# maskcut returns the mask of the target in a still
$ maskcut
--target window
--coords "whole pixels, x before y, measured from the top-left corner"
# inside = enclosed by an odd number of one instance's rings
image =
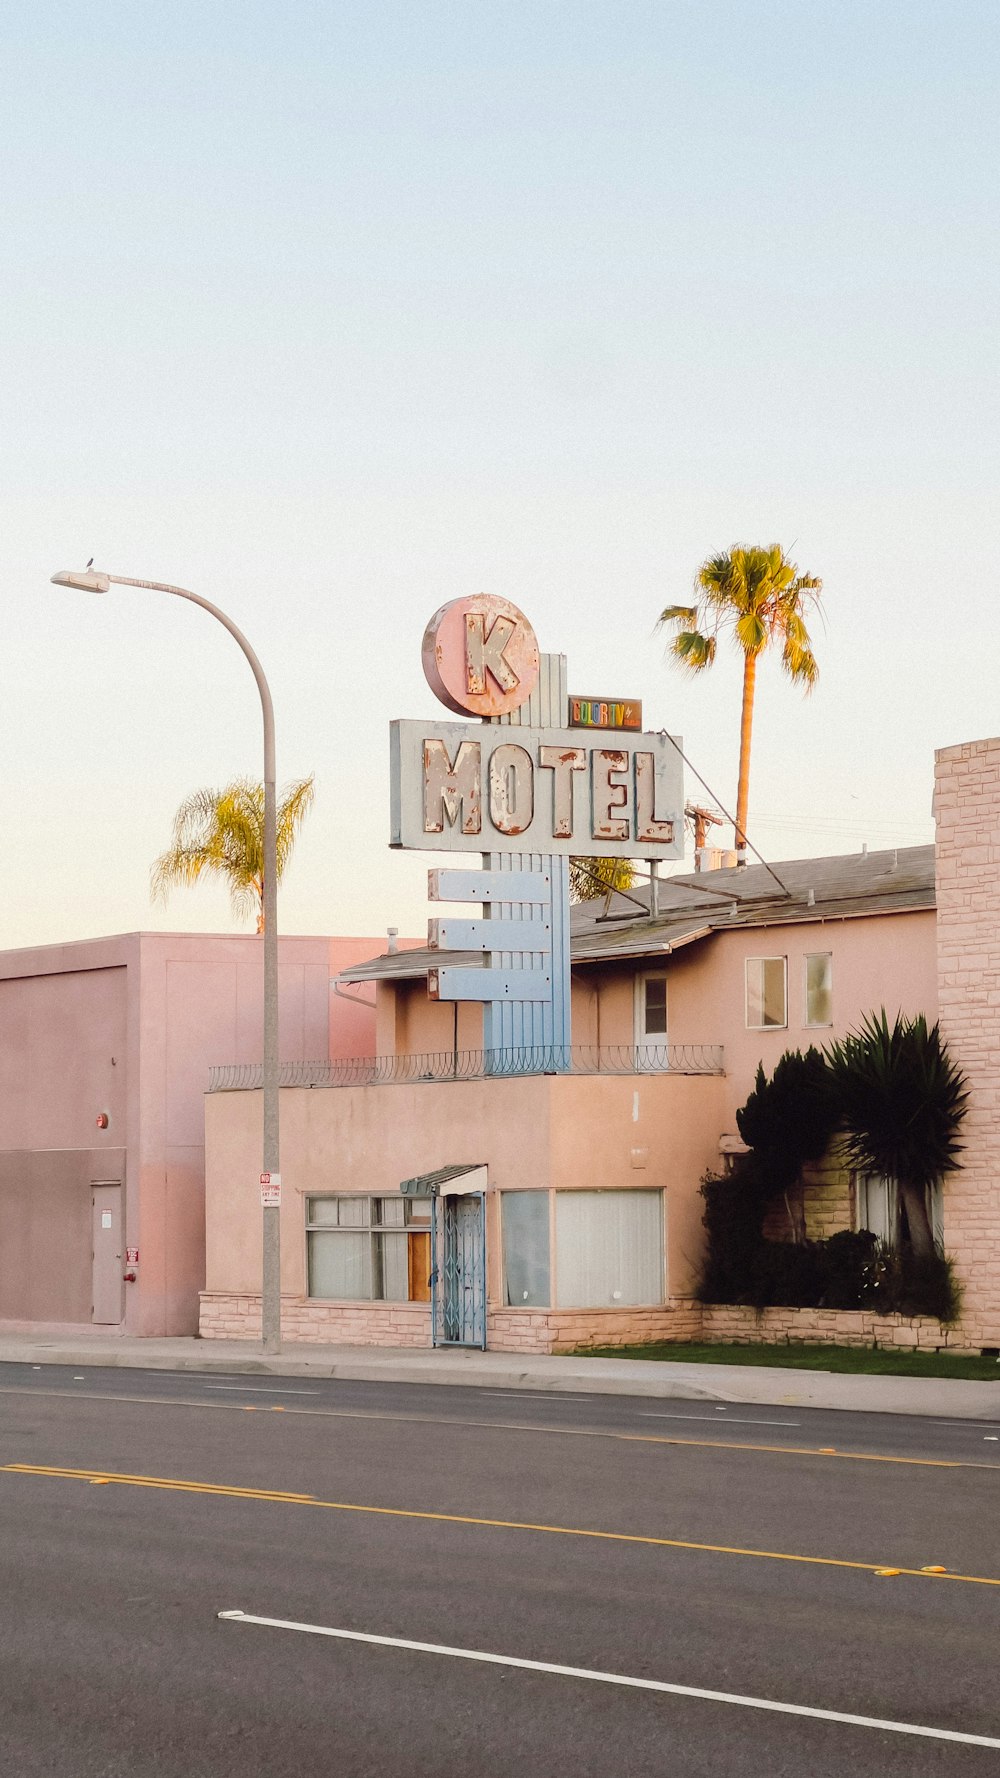
[[[665,974],[637,976],[635,982],[635,1005],[634,1009],[635,1043],[639,1065],[667,1068],[668,1064],[667,1033],[667,982]]]
[[[664,1301],[663,1205],[661,1191],[620,1190],[555,1193],[556,1264],[556,1302],[558,1307],[609,1307],[658,1304]]]
[[[805,1026],[830,1026],[832,1022],[832,956],[828,953],[807,954],[805,958]]]
[[[895,1182],[879,1175],[857,1174],[855,1178],[855,1220],[857,1230],[868,1230],[888,1247],[898,1246],[898,1194]]]
[[[430,1200],[410,1200],[400,1196],[374,1197],[345,1195],[308,1198],[307,1206],[308,1290],[312,1298],[348,1301],[405,1301],[423,1296],[410,1286],[414,1275],[414,1247],[429,1248]]]
[[[746,1026],[750,1029],[787,1027],[786,958],[747,958],[746,963]]]
[[[900,1238],[900,1199],[896,1181],[877,1175],[856,1174],[855,1179],[855,1225],[858,1230],[868,1230],[888,1247],[898,1247]],[[926,1188],[926,1209],[935,1247],[940,1254],[944,1251],[943,1189],[939,1180]]]
[[[511,1306],[549,1306],[550,1299],[549,1193],[544,1191],[502,1192],[501,1200],[505,1290],[505,1302]]]

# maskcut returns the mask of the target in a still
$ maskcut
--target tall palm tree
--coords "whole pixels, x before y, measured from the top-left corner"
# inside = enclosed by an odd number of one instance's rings
[[[670,651],[677,661],[692,672],[700,672],[714,663],[719,633],[731,629],[744,658],[739,773],[735,827],[735,844],[740,865],[746,863],[746,837],[753,710],[758,659],[767,649],[780,644],[783,671],[809,691],[818,678],[818,668],[802,613],[807,603],[816,603],[823,581],[799,570],[776,544],[768,547],[735,545],[727,552],[707,559],[698,570],[695,583],[697,602],[692,606],[670,605],[662,611],[659,622],[677,627]]]
[[[923,1257],[934,1251],[933,1236],[927,1212],[926,1191],[957,1166],[961,1149],[960,1132],[968,1102],[968,1082],[943,1043],[937,1023],[929,1029],[923,1014],[910,1021],[897,1016],[891,1029],[884,1009],[877,1015],[867,1015],[858,1030],[831,1046],[826,1054],[832,1075],[834,1100],[842,1116],[850,1160],[858,1170],[896,1180],[904,1206],[910,1245],[915,1255]]]
[[[186,798],[174,817],[172,844],[151,867],[151,897],[164,900],[175,885],[194,885],[206,871],[226,880],[234,913],[240,920],[256,910],[258,934],[264,931],[264,785],[242,777],[222,789],[199,789]],[[314,775],[285,787],[277,807],[277,875],[280,882],[298,830],[314,798]]]

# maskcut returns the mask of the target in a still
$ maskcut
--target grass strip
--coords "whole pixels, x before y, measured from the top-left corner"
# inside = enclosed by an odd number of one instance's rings
[[[711,1343],[658,1341],[635,1345],[578,1347],[562,1355],[677,1362],[789,1368],[841,1373],[992,1381],[1000,1385],[1000,1359],[969,1354],[953,1354],[945,1351],[843,1346],[795,1341],[784,1344],[758,1343]]]

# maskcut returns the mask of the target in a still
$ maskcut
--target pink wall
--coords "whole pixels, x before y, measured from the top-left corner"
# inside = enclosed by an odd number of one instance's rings
[[[671,1295],[689,1292],[701,1250],[699,1179],[714,1159],[723,1083],[719,1077],[650,1076],[646,1077],[544,1077],[315,1090],[287,1089],[282,1092],[282,1290],[299,1299],[306,1291],[305,1198],[310,1192],[337,1190],[395,1193],[402,1179],[454,1162],[488,1165],[490,1190],[658,1188],[667,1192],[668,1280]],[[260,1289],[261,1222],[255,1176],[259,1094],[212,1093],[206,1102],[207,1239],[206,1291],[251,1295]],[[491,1300],[497,1301],[500,1287],[498,1225],[492,1212],[488,1228]]]
[[[123,1177],[126,1245],[140,1248],[137,1284],[126,1286],[125,1329],[140,1334],[194,1332],[204,1272],[204,1097],[212,1065],[259,1060],[262,1047],[262,960],[260,940],[252,935],[131,935],[0,954],[0,1204],[8,1203],[19,1233],[6,1246],[40,1281],[34,1296],[49,1321],[89,1319],[89,1181],[96,1177]],[[305,1060],[375,1052],[375,1010],[348,1007],[331,995],[330,976],[350,961],[380,949],[380,940],[279,937],[279,992],[282,1059]],[[0,1268],[0,1319],[24,1317],[25,1290]],[[88,1206],[66,1257],[67,1206],[85,1198]],[[110,1114],[106,1132],[95,1128],[100,1111]]]
[[[944,1182],[944,1229],[946,1250],[953,1256],[964,1294],[961,1328],[969,1345],[1000,1347],[1000,948],[1000,737],[946,748],[936,754],[935,814],[937,823],[938,939],[941,1026],[951,1054],[967,1076],[972,1095],[964,1127],[962,1165]]]
[[[576,966],[573,977],[572,1038],[574,1046],[627,1049],[635,1043],[634,987],[637,973],[664,973],[668,979],[668,1044],[724,1046],[727,1083],[724,1108],[727,1129],[734,1129],[735,1112],[750,1091],[759,1061],[769,1073],[786,1048],[820,1047],[846,1034],[864,1015],[884,1005],[889,1013],[937,1015],[935,916],[933,909],[828,921],[806,921],[768,928],[740,928],[716,933],[661,959],[634,959],[619,964]],[[450,1052],[455,1044],[455,1007],[428,1000],[425,980],[379,983],[379,1054]],[[787,958],[788,1025],[779,1029],[747,1030],[745,1020],[745,962],[760,956]],[[825,1028],[804,1025],[804,957],[819,951],[833,954],[833,1023]],[[480,1007],[465,1004],[458,1008],[458,1049],[479,1049],[483,1045]]]

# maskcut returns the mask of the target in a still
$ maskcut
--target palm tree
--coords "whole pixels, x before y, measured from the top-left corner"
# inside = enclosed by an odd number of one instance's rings
[[[969,1099],[966,1078],[946,1050],[937,1023],[929,1029],[923,1014],[909,1022],[898,1015],[891,1030],[884,1010],[863,1020],[859,1031],[832,1045],[827,1053],[835,1097],[846,1131],[846,1148],[853,1167],[896,1181],[904,1204],[910,1244],[915,1256],[926,1256],[935,1250],[926,1204],[926,1189],[956,1167],[962,1145],[958,1137]]]
[[[151,867],[151,897],[164,900],[175,885],[194,885],[206,871],[226,880],[234,913],[239,920],[256,910],[258,934],[264,931],[264,785],[245,778],[235,780],[222,790],[200,789],[184,800],[174,818],[172,844]],[[314,798],[313,775],[285,787],[277,807],[277,875],[280,882],[299,828]]]
[[[773,645],[780,643],[782,667],[788,676],[809,690],[818,679],[818,668],[802,613],[807,602],[816,603],[823,581],[799,570],[776,544],[768,547],[735,545],[727,552],[707,559],[698,570],[695,583],[697,602],[690,606],[671,605],[663,610],[658,623],[677,626],[670,653],[688,670],[699,673],[714,662],[719,632],[731,628],[744,659],[738,791],[735,824],[735,844],[740,865],[746,863],[746,832],[754,694],[758,657]]]
[[[617,890],[628,891],[634,886],[635,872],[631,861],[624,858],[588,858],[571,858],[569,868],[570,889],[571,899],[577,903],[587,900],[600,899]]]

